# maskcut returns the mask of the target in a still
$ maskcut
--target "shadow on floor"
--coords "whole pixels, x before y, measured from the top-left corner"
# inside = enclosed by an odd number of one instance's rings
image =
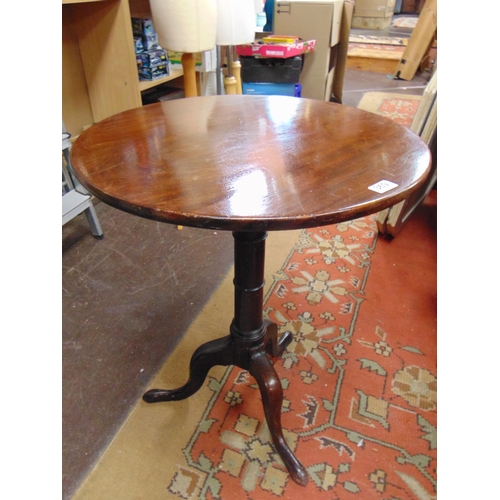
[[[150,381],[231,267],[233,259],[233,245],[231,233],[210,231],[185,227],[181,231],[177,227],[148,220],[124,213],[97,201],[96,208],[104,233],[104,240],[92,238],[86,219],[83,213],[62,228],[63,341],[63,497],[70,497],[122,424]]]

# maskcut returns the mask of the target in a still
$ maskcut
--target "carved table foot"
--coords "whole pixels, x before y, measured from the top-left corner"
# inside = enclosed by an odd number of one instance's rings
[[[143,396],[143,400],[149,403],[183,400],[189,397],[199,390],[203,384],[210,369],[217,365],[234,365],[246,370],[255,378],[259,386],[265,415],[274,446],[282,459],[293,480],[299,484],[306,485],[308,480],[307,472],[291,451],[284,438],[281,423],[281,414],[283,398],[283,390],[278,376],[268,356],[280,356],[292,339],[291,333],[287,332],[278,340],[278,329],[276,324],[266,321],[263,325],[263,334],[257,339],[248,342],[231,334],[223,338],[211,341],[198,347],[191,358],[189,379],[183,386],[173,390],[153,389],[146,392]]]
[[[232,344],[229,336],[223,338],[214,340],[206,343],[197,348],[191,359],[190,366],[190,373],[189,378],[185,385],[179,388],[172,390],[152,389],[146,392],[143,396],[143,400],[149,403],[168,401],[177,401],[185,399],[189,397],[199,390],[202,386],[210,369],[217,365],[227,366],[232,358]]]
[[[281,414],[283,399],[283,390],[278,376],[265,351],[262,349],[252,353],[250,361],[249,372],[256,380],[260,389],[265,416],[275,448],[280,456],[294,481],[301,485],[305,486],[308,482],[308,476],[304,467],[295,456],[284,439],[281,422]]]

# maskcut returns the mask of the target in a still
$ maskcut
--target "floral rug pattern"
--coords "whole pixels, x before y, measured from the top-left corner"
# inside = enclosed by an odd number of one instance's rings
[[[363,97],[358,106],[358,108],[381,115],[409,128],[410,128],[421,101],[421,96],[417,95],[410,95],[397,93],[375,92],[368,92]]]
[[[407,332],[386,331],[374,320],[360,331],[356,327],[377,239],[376,214],[340,224],[303,230],[282,267],[275,275],[265,300],[265,315],[279,325],[280,332],[292,331],[294,339],[274,365],[284,388],[282,423],[287,442],[309,473],[309,483],[305,488],[294,483],[273,447],[265,420],[258,386],[248,372],[229,366],[220,380],[209,376],[207,382],[213,394],[195,431],[183,450],[186,460],[168,480],[168,491],[181,499],[230,499],[238,490],[238,498],[255,499],[295,498],[336,499],[350,498],[399,500],[436,498],[436,367],[435,350],[428,351],[429,340],[424,334],[410,337]]]

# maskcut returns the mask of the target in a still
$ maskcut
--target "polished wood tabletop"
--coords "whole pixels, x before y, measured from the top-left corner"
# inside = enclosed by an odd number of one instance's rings
[[[163,102],[123,112],[97,123],[81,134],[72,148],[72,164],[78,178],[85,187],[103,201],[117,208],[143,217],[180,225],[236,231],[259,231],[295,229],[339,222],[379,211],[404,199],[424,182],[430,168],[431,158],[426,144],[410,130],[385,117],[343,105],[310,99],[280,96],[227,95],[201,97]]]

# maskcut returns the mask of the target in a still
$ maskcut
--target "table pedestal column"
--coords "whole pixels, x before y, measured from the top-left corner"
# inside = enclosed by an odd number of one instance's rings
[[[256,379],[261,393],[265,416],[274,445],[294,481],[305,486],[308,480],[307,472],[291,451],[284,438],[281,423],[281,413],[283,394],[281,383],[269,356],[280,356],[292,339],[292,334],[288,331],[278,340],[278,325],[263,319],[263,302],[265,247],[266,232],[233,232],[235,247],[234,295],[235,299],[235,312],[228,336],[208,342],[197,348],[191,359],[189,379],[184,386],[172,390],[152,389],[144,394],[143,399],[149,403],[186,399],[201,388],[210,369],[217,365],[234,365],[246,370]]]

